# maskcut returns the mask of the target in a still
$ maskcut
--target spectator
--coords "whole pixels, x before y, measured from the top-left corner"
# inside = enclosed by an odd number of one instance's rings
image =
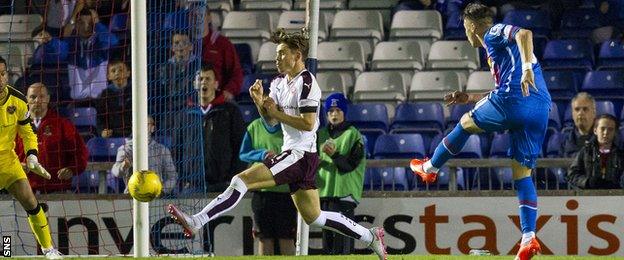
[[[61,40],[57,37],[52,37],[48,31],[41,25],[33,30],[32,35],[33,41],[37,43],[37,47],[33,53],[33,56],[29,62],[31,65],[38,64],[57,64],[62,62],[66,62],[69,54],[69,47],[67,42]]]
[[[183,110],[188,105],[187,102],[193,90],[193,76],[199,60],[194,53],[193,45],[190,40],[190,38],[186,33],[180,32],[174,32],[172,39],[171,51],[172,55],[168,62],[159,67],[157,77],[159,77],[159,85],[155,88],[151,89],[150,95],[154,101],[158,102],[151,105],[152,109],[151,113],[160,114],[167,112],[174,112]],[[169,129],[174,126],[173,117],[162,118],[160,122],[161,126],[165,129]]]
[[[150,115],[148,118],[148,148],[149,154],[148,161],[149,169],[154,171],[161,176],[163,183],[163,194],[177,194],[177,188],[176,190],[178,174],[174,165],[170,150],[164,145],[156,141],[152,136],[155,130],[155,121]],[[111,173],[116,177],[122,177],[126,186],[124,193],[128,193],[128,181],[133,172],[132,168],[133,162],[133,143],[131,138],[127,138],[126,143],[118,148],[117,152],[116,161],[111,170]]]
[[[66,39],[70,47],[70,53],[68,69],[71,92],[70,94],[73,99],[97,98],[103,90],[107,88],[106,74],[110,48],[118,44],[118,38],[113,34],[108,32],[108,27],[100,23],[98,15],[96,11],[92,9],[82,9],[75,24],[69,24],[70,28],[75,27],[71,34]]]
[[[62,30],[65,26],[73,21],[76,21],[71,18],[75,18],[74,10],[77,3],[82,1],[72,0],[46,0],[43,12],[45,28],[49,33],[55,37],[58,37],[62,35]]]
[[[322,152],[319,154],[321,160],[317,178],[322,210],[339,212],[348,218],[354,219],[354,210],[361,199],[365,167],[366,163],[362,136],[358,130],[344,119],[347,111],[348,101],[342,93],[334,93],[327,97],[324,106],[329,124],[318,131],[318,144]],[[323,248],[325,254],[338,255],[350,255],[353,250],[353,239],[344,236],[334,232],[323,230]]]
[[[569,131],[563,131],[564,138],[563,147],[564,157],[574,157],[579,150],[584,147],[586,143],[590,141],[593,136],[593,125],[596,114],[596,107],[594,98],[589,94],[585,92],[580,92],[573,98],[571,103],[572,111],[572,115],[574,122],[574,128]]]
[[[97,124],[98,132],[103,138],[114,137],[127,137],[131,134],[132,120],[132,92],[130,76],[131,72],[128,64],[119,60],[108,62],[108,67],[107,78],[110,82],[107,89],[102,92],[100,96],[95,102],[95,106],[97,113]]]
[[[624,151],[614,143],[615,136],[619,125],[618,121],[614,116],[607,114],[603,114],[596,119],[594,130],[595,136],[582,148],[576,156],[575,160],[569,169],[567,179],[570,184],[581,189],[618,189],[623,187],[620,184],[624,168]]]
[[[392,8],[392,12],[391,14],[392,16],[399,11],[404,10],[435,10],[436,5],[436,1],[434,0],[401,0]]]
[[[203,64],[196,78],[200,103],[191,107],[184,117],[201,116],[203,141],[204,168],[206,188],[206,192],[222,192],[227,188],[233,176],[244,169],[245,165],[239,160],[238,155],[242,141],[244,130],[243,119],[238,107],[234,104],[225,101],[224,95],[217,91],[219,84],[216,78],[213,67],[209,64]],[[188,145],[183,151],[176,151],[179,156],[191,154],[202,154],[201,151],[193,151],[193,149],[201,149],[194,142],[196,135],[188,133],[189,127],[193,127],[192,123],[180,121],[181,125],[176,127],[178,134],[176,143]],[[188,169],[193,164],[188,164],[185,171],[186,175],[198,172],[197,169]]]
[[[272,255],[276,254],[287,255],[294,255],[295,251],[296,221],[297,212],[289,193],[289,188],[286,184],[253,192],[252,201],[253,220],[254,225],[253,230],[253,235],[258,241],[258,255]],[[281,153],[281,147],[283,143],[283,136],[280,123],[274,126],[269,125],[263,118],[258,118],[250,123],[244,136],[239,155],[241,161],[254,164],[261,163],[265,160]],[[280,252],[274,252],[275,241],[279,244]]]
[[[232,101],[240,92],[243,80],[243,74],[239,60],[239,58],[235,48],[228,38],[220,34],[218,30],[212,26],[212,18],[209,9],[206,7],[204,27],[203,31],[202,62],[213,64],[217,75],[217,79],[221,84],[220,89],[225,97],[226,101]]]
[[[86,145],[73,124],[67,119],[60,116],[55,110],[49,109],[50,96],[47,87],[41,83],[33,83],[28,89],[27,94],[30,116],[33,122],[33,127],[38,139],[39,156],[39,161],[51,174],[52,178],[47,180],[37,175],[29,175],[29,181],[33,190],[45,193],[70,190],[72,182],[72,176],[76,176],[82,173],[86,169],[88,157],[88,151]],[[26,157],[21,139],[16,142],[15,152],[20,156],[20,161],[24,161]]]

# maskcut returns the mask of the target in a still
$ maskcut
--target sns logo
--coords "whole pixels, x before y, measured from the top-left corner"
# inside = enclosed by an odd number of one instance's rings
[[[6,257],[11,257],[11,236],[3,236],[2,240],[3,246],[3,256]]]

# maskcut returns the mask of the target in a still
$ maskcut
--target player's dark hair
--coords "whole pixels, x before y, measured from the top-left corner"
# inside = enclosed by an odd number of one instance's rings
[[[5,66],[6,68],[7,66],[7,64],[5,59],[1,56],[0,57],[0,64],[4,64]]]
[[[614,116],[610,114],[602,114],[598,116],[597,116],[595,120],[594,121],[594,128],[596,128],[600,119],[607,119],[612,121],[616,124],[615,125],[616,132],[618,128],[619,129],[620,124],[618,119]]]
[[[466,6],[463,11],[462,16],[464,19],[468,19],[474,22],[487,23],[491,23],[493,19],[494,15],[493,11],[488,7],[482,4],[477,2],[478,3],[471,3]]]
[[[302,59],[306,59],[308,54],[309,44],[309,36],[307,30],[303,27],[300,32],[291,33],[287,33],[283,28],[278,28],[272,35],[270,40],[277,44],[281,44],[281,43],[285,44],[292,50],[299,50],[302,54]]]
[[[214,67],[215,66],[211,63],[202,63],[200,68],[200,72],[212,71],[216,73]]]

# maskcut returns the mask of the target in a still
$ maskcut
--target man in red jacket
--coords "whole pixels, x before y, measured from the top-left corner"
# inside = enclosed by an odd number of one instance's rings
[[[238,55],[234,46],[227,37],[221,35],[219,31],[212,27],[210,12],[207,7],[205,16],[203,41],[202,45],[202,63],[211,63],[216,74],[217,80],[220,84],[220,89],[225,97],[226,101],[232,101],[240,92],[243,81],[243,74]]]
[[[48,109],[50,97],[47,87],[42,83],[35,83],[29,86],[27,93],[27,99],[29,107],[29,111],[33,126],[38,139],[39,157],[39,161],[51,174],[52,178],[49,181],[34,175],[29,175],[29,181],[33,190],[43,193],[48,193],[58,191],[63,191],[71,189],[71,180],[72,176],[81,174],[85,169],[87,165],[88,155],[88,150],[82,138],[73,124],[67,119],[59,116],[56,111]],[[15,150],[20,157],[21,162],[25,159],[22,142],[18,137]]]

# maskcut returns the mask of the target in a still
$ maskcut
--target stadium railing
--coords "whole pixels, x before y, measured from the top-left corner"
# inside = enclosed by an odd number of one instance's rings
[[[511,164],[511,159],[489,158],[491,159],[451,159],[445,164],[448,168],[448,185],[444,185],[444,188],[436,187],[424,186],[416,188],[412,187],[404,190],[410,191],[427,190],[440,190],[457,191],[459,186],[457,182],[462,182],[470,184],[476,184],[480,190],[481,184],[479,179],[467,182],[464,180],[458,180],[458,171],[470,171],[462,169],[471,169],[477,173],[472,175],[478,175],[478,173],[483,173],[482,169],[487,168],[487,172],[488,176],[492,176],[492,170],[504,168],[509,168]],[[574,158],[542,158],[537,160],[536,170],[542,174],[548,176],[546,172],[555,169],[567,169],[572,162]],[[99,179],[98,194],[106,194],[107,190],[106,177],[113,164],[112,162],[88,162],[87,171],[96,171],[99,175]],[[408,159],[378,159],[367,161],[367,168],[384,168],[405,167],[410,164]],[[547,185],[542,189],[548,190],[553,188],[556,189],[568,189],[569,186],[561,187],[559,182],[551,186]],[[489,186],[486,190],[495,190],[489,182]],[[385,191],[384,186],[379,189],[372,189],[375,190]],[[392,184],[387,184],[391,187],[395,187],[394,179]],[[500,188],[502,189],[513,189],[513,183],[511,187]],[[468,190],[473,190],[472,186],[465,189]],[[414,179],[412,183],[418,181]],[[413,186],[418,184],[409,184]],[[406,174],[411,175],[408,171]]]

